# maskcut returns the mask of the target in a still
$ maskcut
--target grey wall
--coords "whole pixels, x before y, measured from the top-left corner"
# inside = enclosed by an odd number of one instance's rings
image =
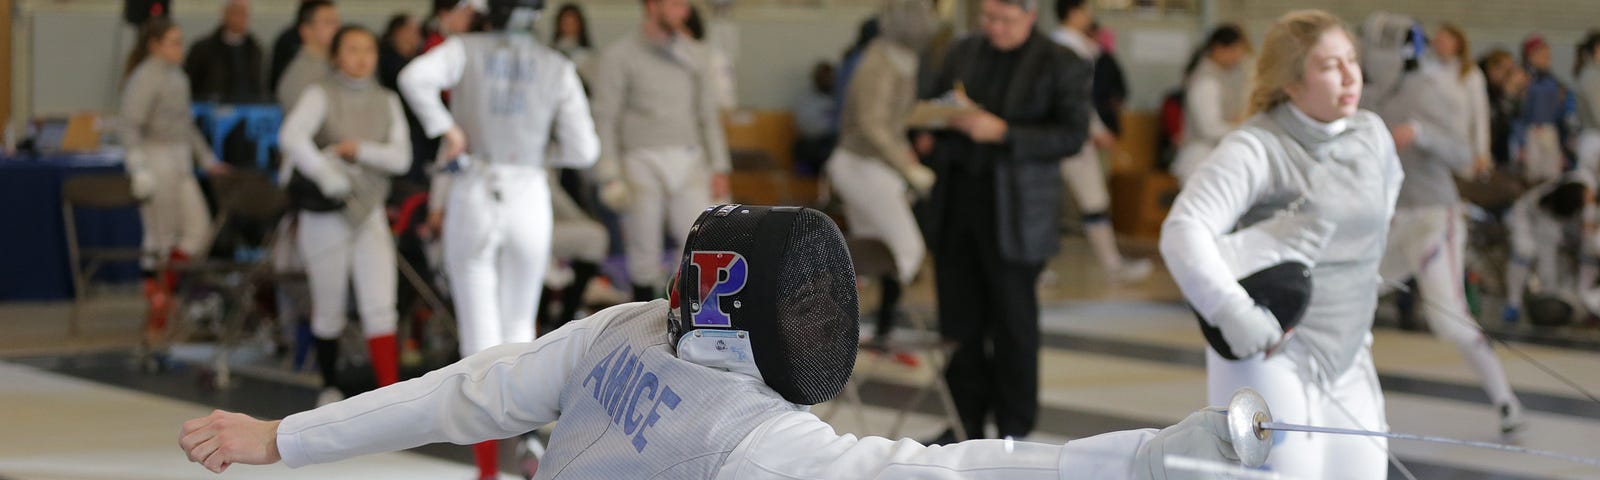
[[[85,110],[113,111],[122,61],[132,41],[132,29],[120,24],[120,0],[29,0],[20,2],[16,30],[13,104],[19,113],[31,107],[33,114],[62,114]],[[1428,21],[1449,20],[1466,26],[1476,52],[1498,46],[1515,48],[1529,31],[1542,31],[1553,45],[1557,71],[1569,76],[1574,44],[1588,27],[1600,24],[1600,0],[1518,0],[1514,1],[1390,0],[1212,0],[1216,20],[1241,22],[1258,42],[1271,20],[1286,11],[1314,6],[1328,9],[1356,24],[1370,11],[1385,9],[1418,15]],[[818,60],[835,58],[853,38],[857,22],[869,15],[877,0],[824,0],[821,8],[803,5],[797,0],[739,0],[733,18],[739,30],[740,48],[735,62],[741,105],[758,108],[785,108],[807,85],[809,67]],[[1100,21],[1119,33],[1118,53],[1132,89],[1131,108],[1146,110],[1154,108],[1163,94],[1179,82],[1181,65],[1193,44],[1203,33],[1198,16],[1118,12],[1101,12]],[[588,9],[594,40],[603,46],[638,24],[638,0],[579,0]],[[404,9],[422,15],[430,2],[423,0],[339,0],[343,18],[379,29],[389,14]],[[221,0],[174,0],[177,20],[191,40],[214,29]],[[255,0],[253,23],[258,39],[266,45],[291,21],[293,0]],[[1040,23],[1052,23],[1049,1]]]

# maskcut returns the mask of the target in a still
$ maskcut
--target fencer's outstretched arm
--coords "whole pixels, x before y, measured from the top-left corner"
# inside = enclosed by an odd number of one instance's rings
[[[941,479],[1132,479],[1136,453],[1158,431],[1151,429],[1116,432],[1057,445],[1007,440],[974,440],[942,446],[925,446],[909,439],[893,440],[882,437],[860,437],[836,434],[832,427],[809,412],[789,412],[764,422],[735,448],[717,478],[744,479],[883,479],[906,478]]]
[[[507,344],[491,348],[430,374],[286,418],[277,426],[277,446],[284,464],[293,467],[329,462],[367,454],[399,450],[437,442],[468,444],[518,435],[554,421],[559,417],[559,396],[564,383],[599,333],[620,310],[615,308],[569,324],[530,343]]]
[[[465,47],[460,39],[452,37],[415,59],[401,71],[398,81],[401,92],[419,120],[429,138],[439,137],[456,124],[441,97],[442,92],[455,86],[460,80],[465,69],[466,57]]]

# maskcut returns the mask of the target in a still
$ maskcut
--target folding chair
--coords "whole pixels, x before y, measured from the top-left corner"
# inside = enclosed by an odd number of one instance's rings
[[[231,373],[226,357],[238,343],[252,315],[263,316],[263,311],[255,300],[257,284],[304,281],[303,274],[280,274],[273,269],[270,254],[244,260],[218,260],[209,258],[208,252],[199,252],[192,261],[173,267],[183,278],[175,295],[179,307],[172,310],[175,316],[205,288],[217,288],[234,307],[218,323],[218,342],[210,365],[215,375],[212,379],[217,387],[227,387]],[[287,196],[265,173],[252,171],[236,171],[230,174],[210,177],[217,202],[210,233],[212,239],[231,218],[272,225],[283,216],[288,206]],[[173,343],[188,338],[196,326],[182,317],[168,320],[169,328],[159,344],[147,346],[151,361]],[[260,246],[263,252],[270,252],[277,239],[277,229],[265,234]]]
[[[915,332],[904,332],[882,343],[864,344],[859,347],[866,355],[859,375],[853,376],[846,386],[842,403],[850,403],[857,411],[858,421],[865,425],[864,407],[858,388],[859,379],[870,379],[884,358],[900,353],[922,356],[926,358],[933,373],[904,404],[898,406],[898,411],[889,433],[889,438],[898,438],[909,413],[919,408],[930,392],[936,393],[942,407],[944,420],[953,431],[958,442],[968,438],[957,412],[949,387],[943,376],[947,356],[955,347],[954,343],[945,340],[919,315],[907,315]],[[897,277],[898,268],[887,245],[877,239],[849,238],[847,244],[858,278],[882,278],[886,276]],[[828,421],[837,411],[840,404],[834,404],[822,418]],[[911,337],[904,333],[918,333]]]
[[[107,263],[140,261],[142,254],[140,247],[82,247],[79,243],[74,212],[76,208],[118,209],[136,207],[138,203],[131,191],[131,182],[123,173],[111,174],[89,174],[73,176],[65,180],[62,187],[62,219],[65,230],[74,290],[74,300],[70,311],[68,330],[69,338],[75,338],[79,335],[82,311],[90,300],[90,282],[97,271]]]

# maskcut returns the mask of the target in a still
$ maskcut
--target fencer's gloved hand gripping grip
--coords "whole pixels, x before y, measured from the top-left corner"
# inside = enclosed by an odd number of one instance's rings
[[[1297,211],[1276,216],[1218,239],[1218,249],[1235,277],[1255,304],[1226,308],[1208,321],[1196,312],[1203,335],[1218,354],[1230,360],[1236,360],[1271,347],[1300,322],[1308,306],[1312,290],[1311,268],[1336,229],[1333,224],[1309,211]]]

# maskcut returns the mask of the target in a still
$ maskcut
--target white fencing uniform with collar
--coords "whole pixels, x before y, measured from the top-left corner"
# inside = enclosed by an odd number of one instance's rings
[[[856,361],[857,301],[849,255],[837,227],[822,213],[802,208],[725,205],[706,210],[696,221],[670,299],[616,306],[567,325],[530,343],[497,346],[417,379],[286,418],[277,427],[276,445],[285,465],[295,467],[443,441],[467,443],[512,436],[557,422],[536,478],[888,479],[1175,478],[1184,472],[1167,472],[1163,462],[1173,452],[1218,462],[1235,461],[1221,411],[1207,409],[1168,429],[1115,432],[1058,445],[983,439],[929,448],[913,441],[841,435],[808,411],[810,406],[831,400],[843,390]]]
[[[1353,426],[1368,430],[1385,429],[1384,404],[1370,361],[1370,328],[1377,299],[1379,262],[1404,174],[1387,128],[1378,116],[1366,111],[1331,123],[1317,122],[1287,103],[1250,118],[1242,128],[1229,134],[1185,186],[1163,226],[1160,251],[1185,297],[1203,317],[1217,325],[1218,315],[1256,305],[1235,279],[1220,247],[1228,234],[1293,210],[1332,222],[1332,232],[1311,268],[1313,288],[1306,314],[1278,355],[1266,359],[1259,351],[1238,361],[1224,361],[1214,350],[1208,353],[1208,389],[1211,399],[1226,398],[1242,385],[1258,389],[1277,415],[1280,404],[1285,412],[1320,425]],[[1380,478],[1385,475],[1386,444],[1366,438],[1324,436],[1321,440],[1277,443],[1268,462],[1269,469],[1297,478]]]
[[[457,35],[410,63],[400,76],[400,85],[429,136],[438,136],[458,124],[467,138],[467,165],[456,177],[446,200],[443,237],[445,264],[461,327],[461,351],[464,356],[506,342],[526,342],[533,338],[533,318],[550,249],[551,216],[546,167],[587,168],[598,157],[598,142],[582,86],[571,62],[524,33],[487,33]],[[561,155],[547,159],[545,147],[552,133],[561,146]],[[442,90],[451,89],[453,112],[446,110],[438,95]]]
[[[802,406],[787,402],[759,379],[743,373],[705,367],[675,356],[666,343],[666,300],[617,306],[565,326],[530,343],[499,346],[419,378],[284,419],[278,428],[277,446],[286,466],[297,467],[436,442],[468,443],[518,435],[560,419],[537,478],[653,478],[782,479],[956,478],[971,479],[1132,479],[1134,452],[1157,432],[1152,429],[1110,433],[1057,445],[985,439],[929,448],[910,440],[841,435]]]
[[[389,190],[390,177],[406,172],[411,162],[409,131],[399,98],[370,79],[353,81],[340,75],[307,87],[286,119],[280,134],[282,149],[298,175],[304,175],[328,195],[345,199],[345,208],[330,212],[300,211],[297,240],[312,291],[312,330],[319,339],[336,339],[344,330],[349,287],[354,284],[364,334],[368,339],[394,334],[397,318],[395,253],[383,206]],[[355,163],[345,161],[332,152],[332,146],[347,139],[359,142]]]
[[[135,68],[126,81],[120,111],[121,142],[128,148],[125,166],[132,181],[134,195],[142,200],[139,210],[144,236],[141,244],[146,256],[140,263],[147,269],[176,249],[190,255],[202,253],[210,240],[209,212],[193,171],[194,167],[203,169],[218,162],[192,121],[189,80],[180,66],[168,64],[158,59],[148,59]]]

